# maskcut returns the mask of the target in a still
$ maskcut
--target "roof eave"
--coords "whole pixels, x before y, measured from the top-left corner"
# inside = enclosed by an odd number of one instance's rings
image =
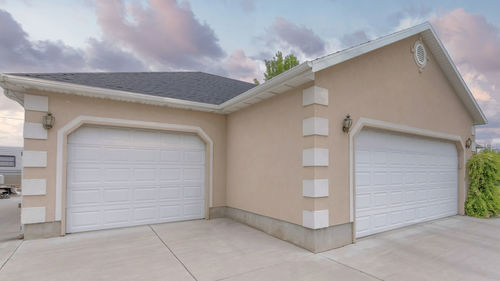
[[[425,43],[430,46],[431,52],[435,55],[442,55],[443,59],[438,61],[438,63],[460,98],[466,107],[473,120],[474,125],[483,125],[487,123],[487,119],[463,79],[445,48],[430,23],[426,22],[421,24],[380,38],[324,57],[312,61],[312,71],[317,72],[361,55],[386,46],[401,40],[418,34],[422,34]]]
[[[107,98],[107,99],[164,106],[202,111],[215,112],[219,112],[219,105],[189,101],[172,98],[154,96],[143,94],[124,91],[114,90],[55,81],[41,79],[22,77],[6,74],[0,74],[0,85],[5,91],[5,95],[23,105],[23,99],[14,93],[32,89],[74,95],[98,98]]]
[[[221,104],[220,109],[225,113],[233,112],[245,107],[259,102],[263,100],[284,92],[295,88],[303,84],[314,80],[314,75],[312,71],[311,62],[307,61],[275,77]]]

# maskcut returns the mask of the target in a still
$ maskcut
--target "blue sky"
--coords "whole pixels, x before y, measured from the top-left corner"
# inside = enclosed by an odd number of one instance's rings
[[[426,21],[431,21],[491,123],[477,131],[479,142],[500,145],[500,60],[498,56],[500,52],[500,2],[494,1],[351,1],[329,0],[307,1],[207,0],[176,1],[172,0],[77,0],[73,1],[53,0],[26,1],[0,0],[0,72],[124,71],[199,70],[230,76],[237,79],[250,80],[255,77],[262,79],[263,68],[262,60],[270,57],[278,50],[295,53],[301,61],[318,57]],[[2,96],[0,100],[0,145],[22,145],[22,108]]]

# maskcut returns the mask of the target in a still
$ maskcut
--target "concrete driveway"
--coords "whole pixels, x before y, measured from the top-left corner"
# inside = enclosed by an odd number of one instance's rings
[[[22,240],[19,240],[20,232],[20,208],[18,208],[18,205],[21,201],[21,197],[12,197],[8,199],[0,199],[0,267],[4,264],[13,253],[17,247],[21,244]]]
[[[464,217],[452,217],[445,219],[423,224],[362,239],[356,244],[316,255],[229,219],[202,220],[81,233],[51,239],[24,241],[3,265],[0,271],[0,280],[180,280],[411,280],[486,280],[499,279],[500,247],[497,236],[500,231],[500,219],[481,220]]]

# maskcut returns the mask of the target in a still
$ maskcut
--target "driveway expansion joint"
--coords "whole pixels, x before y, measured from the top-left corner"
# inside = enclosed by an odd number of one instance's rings
[[[22,244],[23,244],[24,240],[24,238],[15,249],[9,256],[3,264],[1,265],[0,270],[1,272],[2,270],[5,266],[11,259],[17,251]]]
[[[179,258],[173,251],[166,243],[158,234],[151,225],[148,225],[152,231],[164,245],[171,253],[176,259],[185,269],[190,275],[194,280],[198,281],[198,280],[194,275],[187,267]]]
[[[359,269],[349,265],[345,264],[334,259],[325,255],[319,254],[320,255],[327,259],[332,261],[338,264],[349,268],[364,274],[370,277],[374,278],[378,280],[384,281],[384,279],[382,279],[372,274]]]

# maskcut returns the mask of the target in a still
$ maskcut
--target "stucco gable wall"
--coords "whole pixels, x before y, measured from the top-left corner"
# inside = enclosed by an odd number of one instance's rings
[[[328,140],[329,144],[331,164],[325,174],[330,177],[330,196],[318,201],[318,205],[330,208],[330,224],[341,224],[349,221],[349,135],[342,132],[342,121],[346,114],[351,114],[354,126],[361,117],[374,119],[444,133],[461,136],[463,141],[471,137],[472,120],[465,107],[454,91],[428,50],[430,59],[421,74],[414,60],[411,48],[418,37],[414,36],[316,73],[315,85],[329,89],[329,98],[328,117],[330,121],[330,136]],[[463,178],[459,179],[460,188],[464,188],[465,183]],[[470,150],[467,150],[466,158],[470,156]],[[463,211],[463,204],[458,209]]]

